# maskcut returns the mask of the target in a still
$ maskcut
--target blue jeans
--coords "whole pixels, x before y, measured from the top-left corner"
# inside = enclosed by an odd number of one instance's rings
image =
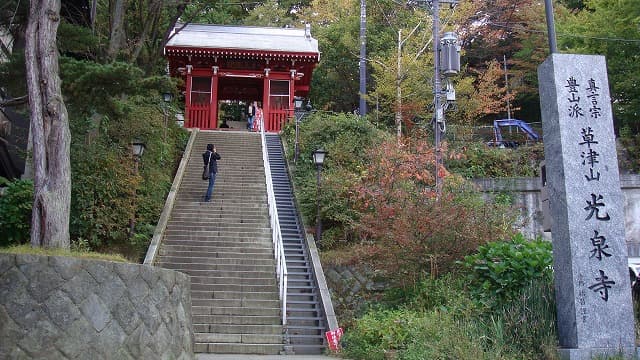
[[[213,191],[216,177],[216,173],[214,172],[210,173],[210,174],[208,186],[204,201],[207,202],[209,202]]]
[[[253,128],[254,116],[248,116],[248,120],[247,127],[248,130],[252,130]]]

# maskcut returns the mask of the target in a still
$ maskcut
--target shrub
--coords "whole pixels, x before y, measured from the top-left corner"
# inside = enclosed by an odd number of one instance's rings
[[[557,346],[555,297],[552,283],[549,279],[541,278],[531,281],[523,286],[513,301],[509,302],[500,312],[504,325],[505,340],[515,352],[529,355],[532,359],[555,359]]]
[[[156,89],[166,88],[167,81],[155,77],[143,78],[140,69],[128,64],[116,63],[105,65],[66,59],[61,65],[65,86],[63,90],[69,97],[67,104],[70,109],[72,193],[70,228],[71,241],[81,247],[96,251],[116,251],[134,261],[141,260],[157,222],[188,136],[186,132],[170,120],[172,112],[162,100]],[[139,159],[135,159],[131,151],[131,143],[135,138],[145,143],[145,154]],[[107,82],[111,88],[94,87],[96,79]],[[136,225],[131,233],[132,219]]]
[[[620,133],[620,138],[619,138],[622,148],[619,148],[618,155],[619,162],[623,172],[627,172],[636,173],[640,172],[640,150],[640,133],[635,133],[635,135],[629,126],[621,128]]]
[[[544,153],[543,144],[539,143],[514,149],[502,149],[489,147],[481,143],[471,145],[463,152],[463,156],[449,159],[446,163],[450,171],[457,173],[466,178],[478,178],[487,177],[491,178],[512,177],[529,177],[538,176],[538,166],[540,162],[544,157]]]
[[[552,272],[552,262],[551,243],[543,240],[527,241],[521,234],[517,234],[511,241],[497,241],[479,247],[477,254],[466,256],[462,264],[466,270],[466,275],[469,282],[471,293],[475,299],[490,307],[496,307],[503,306],[516,298],[522,289],[528,285],[531,281],[539,279],[543,281],[551,282]]]
[[[352,191],[353,205],[361,215],[359,221],[354,226],[361,242],[354,249],[354,263],[366,263],[399,286],[411,286],[427,272],[433,276],[450,271],[455,268],[455,262],[472,253],[481,245],[510,233],[514,218],[507,205],[484,202],[477,192],[467,189],[464,180],[452,175],[445,176],[446,185],[438,199],[434,190],[433,149],[424,142],[400,146],[394,141],[387,141],[365,153],[369,168]]]
[[[474,305],[467,296],[464,290],[466,285],[463,277],[457,276],[451,273],[447,273],[437,278],[426,277],[411,287],[391,289],[385,292],[385,302],[393,304],[400,305],[412,310],[424,312],[435,310],[452,313],[456,317],[475,312]]]
[[[304,117],[299,126],[299,148],[300,156],[293,169],[293,175],[296,194],[306,225],[311,226],[315,224],[318,197],[316,177],[316,168],[312,161],[312,152],[320,148],[325,149],[328,153],[322,172],[322,190],[319,201],[323,227],[323,241],[318,246],[326,249],[353,239],[352,224],[358,220],[359,214],[351,202],[351,192],[359,180],[361,172],[366,171],[366,166],[363,161],[363,152],[388,135],[378,130],[370,123],[352,114],[335,114],[323,112],[315,112]],[[283,141],[286,146],[289,163],[293,164],[295,145],[295,125],[290,123],[283,129]]]
[[[425,312],[417,312],[407,309],[372,311],[356,321],[355,326],[346,332],[343,338],[344,356],[356,360],[362,359],[371,360],[394,358],[411,360],[436,359],[480,359],[487,358],[481,343],[475,339],[468,319],[456,320],[453,313],[447,313],[436,310]]]
[[[468,319],[456,320],[452,314],[435,311],[426,314],[422,327],[412,336],[411,341],[407,344],[406,349],[401,355],[399,359],[406,360],[425,360],[474,359],[478,360],[485,359],[505,360],[514,358],[507,356],[500,356],[500,354],[493,354],[489,353],[483,348],[482,343],[473,331],[472,323]]]
[[[7,185],[4,196],[0,196],[0,246],[5,246],[23,244],[29,242],[30,236],[31,211],[33,203],[33,182],[30,180],[17,180],[11,182],[4,178],[0,178],[0,185]]]
[[[386,351],[405,349],[411,338],[415,335],[423,325],[424,320],[419,313],[404,309],[400,310],[390,310],[372,311],[357,320],[354,327],[350,329],[345,334],[343,338],[343,346],[347,357],[355,359],[365,359],[369,360],[384,359]]]

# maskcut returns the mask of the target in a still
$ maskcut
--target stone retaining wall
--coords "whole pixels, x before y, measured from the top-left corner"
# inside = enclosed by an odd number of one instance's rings
[[[186,275],[179,272],[142,265],[51,256],[0,254],[0,359],[194,359],[191,314],[190,281]]]
[[[540,196],[541,182],[539,178],[514,178],[488,179],[473,179],[480,189],[488,198],[493,194],[503,192],[511,195],[514,203],[520,210],[520,217],[524,224],[521,230],[529,238],[541,237],[550,239],[550,232],[543,232],[543,218],[540,205]],[[629,256],[640,256],[640,210],[640,175],[624,174],[620,176],[620,184],[624,199],[625,225],[625,233]]]

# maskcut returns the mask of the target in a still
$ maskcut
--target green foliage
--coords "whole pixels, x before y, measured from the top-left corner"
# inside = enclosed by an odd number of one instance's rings
[[[620,155],[618,156],[621,169],[625,172],[640,173],[640,156],[637,155],[640,154],[640,133],[634,134],[632,130],[628,127],[623,127],[620,131],[620,141],[624,149]]]
[[[462,263],[465,269],[471,293],[476,300],[492,308],[503,306],[516,298],[522,289],[531,281],[538,280],[550,282],[552,274],[552,264],[551,243],[543,240],[528,241],[520,234],[516,234],[511,241],[496,241],[479,247],[477,253],[465,257]]]
[[[57,38],[58,44],[58,48],[62,54],[66,54],[72,56],[82,58],[93,58],[97,52],[99,44],[99,41],[96,36],[92,33],[91,29],[82,26],[71,24],[63,20],[58,28]]]
[[[11,96],[17,97],[26,94],[27,92],[25,76],[25,63],[24,52],[14,52],[6,62],[0,62],[0,84],[3,84],[4,91]]]
[[[640,132],[640,122],[637,115],[640,104],[640,90],[637,85],[638,73],[637,69],[640,64],[640,47],[637,42],[640,38],[640,33],[637,28],[637,20],[640,16],[640,8],[635,0],[622,0],[618,1],[600,0],[589,0],[576,7],[580,9],[559,18],[557,31],[572,34],[579,34],[579,36],[566,36],[560,37],[559,46],[573,53],[597,54],[606,56],[614,115],[614,122],[617,129],[627,127],[635,136]],[[634,158],[638,158],[638,152],[632,154]]]
[[[385,292],[385,296],[374,303],[365,314],[354,320],[352,325],[347,327],[343,338],[344,356],[353,359],[385,359],[390,358],[419,360],[426,359],[485,359],[558,360],[555,326],[555,309],[553,289],[551,282],[540,280],[527,283],[516,294],[513,299],[502,306],[490,310],[484,307],[478,307],[469,297],[465,289],[465,278],[449,274],[437,279],[424,278],[413,287],[391,289]]]
[[[244,25],[260,26],[283,27],[288,27],[293,25],[294,21],[292,14],[288,9],[280,6],[279,1],[271,0],[266,1],[258,4],[248,15],[244,20]]]
[[[521,146],[514,149],[503,149],[491,147],[481,144],[476,143],[467,147],[460,158],[453,158],[446,161],[449,170],[469,179],[474,178],[533,177],[538,176],[538,167],[540,162],[544,157],[544,152],[543,143],[526,146]]]
[[[11,182],[4,178],[0,177],[0,186],[6,186],[4,195],[0,196],[0,247],[11,245],[28,243],[30,238],[31,209],[33,202],[33,182],[30,180],[16,180]]]
[[[160,76],[145,77],[140,69],[130,64],[114,62],[105,65],[92,62],[65,58],[61,63],[63,79],[63,90],[70,113],[72,182],[72,195],[70,231],[73,243],[82,249],[118,251],[133,260],[140,260],[152,235],[172,182],[174,172],[189,135],[172,121],[174,110],[162,101],[159,92],[171,89],[172,81]],[[131,150],[131,142],[135,139],[145,143],[145,151],[141,159],[134,159]],[[131,223],[136,225],[131,233]]]
[[[465,279],[452,273],[448,273],[436,278],[427,277],[420,280],[412,286],[401,288],[391,288],[386,291],[382,300],[382,303],[395,307],[401,307],[420,312],[426,312],[434,310],[450,313],[458,317],[463,317],[474,311],[474,305],[467,296],[464,289],[466,285]]]
[[[551,358],[556,356],[557,341],[556,328],[556,313],[553,283],[548,277],[531,280],[524,284],[514,299],[507,304],[499,311],[497,316],[503,324],[503,343],[515,353],[528,354],[532,359]]]
[[[385,359],[384,355],[386,351],[404,349],[407,345],[411,338],[417,334],[425,324],[425,320],[419,313],[409,310],[383,310],[371,312],[358,319],[354,327],[349,330],[343,337],[345,355],[350,358],[357,359]]]
[[[33,247],[29,245],[13,245],[15,246],[4,247],[0,247],[0,253],[13,254],[26,254],[48,256],[65,256],[77,258],[101,260],[127,263],[129,261],[123,257],[117,254],[110,254],[91,252],[80,249],[67,250],[59,248],[55,248]]]
[[[121,111],[113,117],[97,116],[71,119],[72,135],[71,157],[72,161],[72,200],[71,233],[73,238],[85,239],[92,250],[116,249],[132,259],[139,260],[149,242],[162,209],[166,195],[169,191],[175,170],[187,140],[187,134],[172,121],[164,125],[165,117],[160,106],[144,97],[133,96],[123,100],[112,101]],[[145,142],[145,151],[141,159],[136,160],[131,153],[131,142],[135,139]],[[134,233],[130,233],[130,223],[133,219],[135,223]]]
[[[350,192],[359,180],[360,173],[366,169],[362,156],[364,150],[378,143],[387,135],[379,131],[368,122],[351,114],[334,114],[323,112],[315,112],[306,116],[300,124],[299,138],[300,156],[293,170],[296,194],[306,224],[311,225],[315,223],[317,209],[316,202],[318,194],[317,187],[317,170],[312,161],[312,152],[323,147],[328,153],[322,172],[322,191],[319,196],[324,231],[321,247],[326,247],[353,237],[352,225],[358,218],[358,213],[352,205]],[[290,124],[283,130],[283,140],[286,144],[288,160],[293,163],[295,144],[295,124]]]
[[[93,111],[104,114],[115,114],[120,110],[114,102],[117,97],[127,94],[137,94],[142,90],[140,83],[143,78],[143,73],[141,69],[129,63],[117,62],[102,64],[89,61],[76,60],[68,57],[60,57],[60,69],[62,81],[62,91],[70,108],[80,112],[89,113]]]
[[[406,309],[372,311],[357,320],[355,326],[347,331],[343,337],[344,355],[353,360],[369,360],[393,358],[412,360],[433,359],[482,359],[487,358],[481,344],[474,336],[468,322],[456,320],[454,314],[436,310],[423,312],[418,312]]]
[[[468,190],[462,179],[452,175],[448,175],[442,201],[436,200],[434,191],[433,146],[420,139],[407,139],[401,144],[393,137],[375,129],[369,122],[349,114],[338,115],[316,112],[304,118],[300,125],[299,139],[300,157],[293,170],[296,195],[307,225],[314,224],[319,200],[323,227],[323,237],[319,245],[324,250],[341,248],[350,255],[350,262],[366,264],[380,275],[397,282],[400,287],[412,286],[424,273],[439,274],[451,270],[455,262],[476,250],[479,245],[510,233],[514,218],[509,211],[510,203],[484,202],[477,193]],[[319,147],[328,150],[328,156],[322,172],[321,191],[317,188],[316,169],[311,160],[311,152]],[[295,146],[295,128],[290,124],[284,131],[288,159],[292,160]]]
[[[105,141],[101,138],[93,142],[90,147],[74,140],[71,153],[72,177],[78,181],[72,181],[71,225],[70,229],[72,237],[87,239],[92,249],[100,249],[111,243],[120,243],[126,240],[128,223],[133,211],[135,189],[139,184],[140,178],[133,173],[133,159],[126,163],[121,162],[126,155],[126,149]]]
[[[314,104],[323,110],[327,110],[348,112],[353,111],[358,103],[359,72],[357,55],[359,27],[359,14],[356,1],[343,2],[339,7],[327,5],[328,9],[323,9],[328,13],[323,17],[322,8],[320,16],[315,14],[308,16],[313,25],[314,36],[318,39],[318,44],[323,54],[320,62],[314,72],[311,85],[311,96],[314,100]],[[318,11],[317,6],[308,12]]]

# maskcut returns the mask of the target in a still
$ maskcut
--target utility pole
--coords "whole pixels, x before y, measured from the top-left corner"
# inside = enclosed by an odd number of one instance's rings
[[[441,106],[440,101],[441,90],[440,69],[440,58],[439,54],[440,36],[439,32],[440,30],[439,6],[440,4],[439,0],[432,0],[433,22],[434,74],[434,83],[433,87],[434,99],[434,137],[435,159],[435,182],[437,199],[440,198],[442,187],[442,179],[440,175],[440,169],[442,162],[440,131],[444,124],[444,111]]]
[[[397,66],[396,89],[396,110],[395,119],[397,130],[397,137],[399,143],[402,136],[402,131],[401,127],[402,121],[402,114],[401,83],[402,79],[401,66],[401,52],[402,47],[401,34],[402,30],[400,28],[398,31],[398,45]]]
[[[547,27],[548,35],[548,39],[550,51],[552,54],[558,52],[557,49],[555,26],[553,12],[553,6],[551,0],[545,0],[545,11]]]
[[[443,91],[441,80],[441,62],[443,62],[445,77],[458,73],[460,68],[460,60],[459,56],[460,48],[457,43],[457,37],[452,33],[446,33],[441,45],[439,11],[441,3],[448,4],[452,7],[458,4],[458,0],[417,0],[417,4],[426,4],[431,7],[433,19],[433,43],[434,77],[433,81],[434,109],[433,125],[434,133],[435,171],[435,180],[436,198],[440,200],[443,180],[441,170],[443,166],[441,147],[441,137],[444,133],[445,129],[445,119],[444,115],[445,107],[442,101],[442,95],[446,93],[446,97],[447,105],[455,101],[455,91],[449,79],[446,79],[446,90]]]
[[[360,77],[359,100],[359,115],[362,117],[366,116],[367,112],[365,97],[366,95],[366,0],[361,0],[360,30],[360,59],[359,63]]]

